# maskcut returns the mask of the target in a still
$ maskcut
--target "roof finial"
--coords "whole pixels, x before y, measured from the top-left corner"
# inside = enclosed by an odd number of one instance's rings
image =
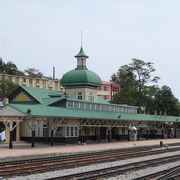
[[[82,57],[89,58],[84,52],[84,51],[82,47],[83,43],[82,45],[83,41],[83,31],[81,29],[81,47],[79,52],[75,57],[77,58]]]
[[[81,29],[81,46],[82,48],[83,36],[83,31]]]

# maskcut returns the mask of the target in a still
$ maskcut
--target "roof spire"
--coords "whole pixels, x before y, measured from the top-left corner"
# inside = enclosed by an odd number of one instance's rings
[[[82,48],[83,36],[83,31],[81,29],[81,46]]]
[[[79,53],[74,57],[78,58],[82,57],[87,58],[89,58],[84,52],[82,45],[83,45],[83,31],[81,29],[81,47]]]
[[[81,47],[79,53],[75,56],[77,59],[77,69],[86,69],[86,59],[89,58],[84,52],[83,48],[82,47],[83,35],[83,31],[81,31]]]

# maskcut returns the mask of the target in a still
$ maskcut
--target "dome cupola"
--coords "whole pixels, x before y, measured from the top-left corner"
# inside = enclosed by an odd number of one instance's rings
[[[102,85],[102,82],[100,78],[97,74],[92,71],[85,69],[77,69],[79,68],[72,70],[64,74],[61,80],[61,83],[59,83],[63,86],[77,86],[84,85],[95,86],[97,87]]]
[[[82,45],[79,52],[75,57],[77,58],[77,68],[66,73],[63,76],[60,83],[63,86],[76,86],[85,85],[93,86],[97,87],[102,85],[102,82],[100,78],[97,74],[92,71],[88,70],[86,66],[86,59],[89,58],[85,53],[82,47]]]
[[[77,68],[67,72],[67,73],[64,74],[60,82],[61,85],[65,87],[65,90],[68,98],[80,100],[95,102],[97,101],[97,93],[98,87],[102,85],[102,82],[100,78],[97,74],[92,71],[88,70],[86,66],[86,59],[89,58],[84,52],[84,51],[81,45],[81,47],[80,52],[74,57],[77,58]]]
[[[75,57],[77,58],[77,69],[86,69],[86,59],[89,58],[84,52],[83,47],[82,49],[82,45],[81,48],[79,52]]]

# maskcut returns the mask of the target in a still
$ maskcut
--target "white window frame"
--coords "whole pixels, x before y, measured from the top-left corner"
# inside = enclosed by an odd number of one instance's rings
[[[77,126],[66,126],[65,131],[65,136],[68,137],[78,137],[79,135],[79,127]]]
[[[89,95],[88,98],[89,103],[90,102],[94,102],[94,96],[93,95]]]
[[[77,98],[78,100],[82,100],[83,99],[83,95],[82,92],[78,92]]]
[[[48,135],[48,126],[45,124],[43,124],[43,137],[47,137]]]

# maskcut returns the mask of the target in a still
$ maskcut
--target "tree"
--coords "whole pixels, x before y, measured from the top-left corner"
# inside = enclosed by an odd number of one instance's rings
[[[163,85],[156,94],[155,97],[155,108],[159,114],[175,115],[179,115],[180,114],[179,107],[178,108],[179,103],[178,99],[176,99],[171,90],[169,87],[164,85],[164,87]]]
[[[18,69],[16,65],[10,61],[8,61],[6,65],[6,66],[5,70],[7,74],[9,74],[16,75],[16,73]]]
[[[178,116],[180,116],[180,104],[179,99],[177,104],[178,112]]]
[[[1,81],[0,79],[0,99],[3,99],[4,97],[8,97],[11,93],[15,91],[15,89],[19,86],[11,81],[2,79]]]
[[[28,76],[35,77],[42,77],[43,75],[44,74],[40,72],[39,69],[32,68],[28,68],[25,70],[24,71]]]
[[[116,83],[121,84],[122,89],[118,95],[114,96],[113,101],[115,103],[120,103],[138,106],[139,107],[145,107],[147,103],[147,100],[150,101],[153,94],[149,92],[153,92],[157,87],[153,85],[154,84],[158,82],[159,77],[155,76],[153,78],[152,74],[155,70],[153,67],[153,63],[149,62],[147,62],[147,63],[142,60],[137,59],[133,58],[131,63],[127,65],[121,66],[117,73],[112,75],[111,77],[112,81]],[[152,84],[151,86],[148,86],[148,84]]]
[[[2,58],[0,58],[0,73],[4,73],[12,75],[24,75],[24,73],[18,69],[16,65],[10,61],[6,62],[8,63],[3,62]]]
[[[132,59],[132,63],[130,65],[130,69],[131,67],[134,76],[137,82],[138,87],[138,91],[142,92],[141,91],[146,87],[146,84],[153,83],[157,83],[160,78],[157,76],[152,77],[152,73],[156,70],[153,67],[153,63],[149,62],[147,62],[147,63],[141,60],[137,59],[133,58],[135,59]]]
[[[10,61],[9,60],[5,66],[5,71],[7,74],[16,75],[24,75],[24,73],[17,68],[16,64],[15,64]]]
[[[155,93],[156,95],[159,90],[159,87],[155,85],[152,86],[147,86],[144,90],[144,103],[141,109],[143,109],[143,112],[149,114],[154,114],[156,113],[155,104]]]
[[[0,56],[0,73],[4,73],[5,68],[5,64]]]

